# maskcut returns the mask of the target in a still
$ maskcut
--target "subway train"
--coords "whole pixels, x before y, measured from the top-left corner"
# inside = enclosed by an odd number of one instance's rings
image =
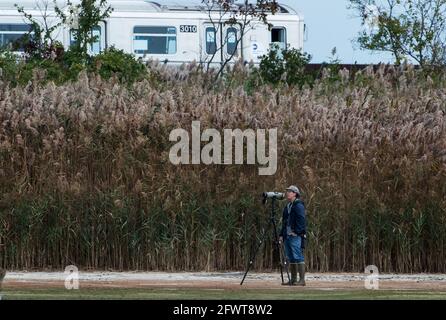
[[[109,17],[97,25],[92,31],[97,40],[90,48],[91,54],[97,54],[111,46],[133,54],[138,58],[159,60],[171,64],[180,64],[194,61],[218,63],[229,60],[230,62],[240,60],[258,63],[261,56],[267,53],[272,45],[282,48],[290,48],[303,49],[305,26],[303,16],[288,5],[279,4],[278,11],[267,16],[269,27],[255,18],[241,36],[241,25],[225,23],[227,16],[221,17],[221,9],[201,1],[186,1],[187,4],[138,0],[109,0],[108,4],[114,9]],[[0,47],[4,47],[18,40],[30,31],[30,27],[15,6],[16,3],[37,19],[43,22],[43,16],[47,16],[47,24],[56,23],[53,0],[0,0]],[[73,43],[72,26],[62,25],[54,31],[53,38],[63,44],[66,49]],[[58,7],[63,9],[67,2],[58,0]],[[18,53],[23,49],[15,47]]]

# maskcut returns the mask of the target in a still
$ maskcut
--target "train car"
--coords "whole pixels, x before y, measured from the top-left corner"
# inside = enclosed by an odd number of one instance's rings
[[[199,1],[187,1],[188,4],[172,3],[138,0],[109,0],[108,4],[114,9],[111,15],[92,30],[99,40],[90,47],[91,54],[98,54],[110,45],[144,59],[156,59],[171,64],[180,64],[194,61],[220,63],[227,60],[234,61],[241,59],[258,63],[261,56],[265,54],[273,44],[282,48],[292,48],[303,49],[303,42],[305,26],[303,16],[289,6],[280,4],[278,12],[267,15],[271,28],[256,19],[241,34],[242,24],[226,24],[226,17],[221,18],[221,9]],[[0,0],[0,47],[4,47],[19,39],[31,30],[15,6],[16,3],[37,19],[43,22],[44,15],[48,24],[57,23],[52,0],[28,0],[22,1]],[[68,49],[73,42],[72,25],[63,25],[54,31],[53,37]],[[58,6],[63,9],[66,1],[58,1]]]

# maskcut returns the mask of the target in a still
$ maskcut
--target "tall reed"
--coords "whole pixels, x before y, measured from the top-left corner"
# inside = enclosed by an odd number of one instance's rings
[[[446,272],[446,160],[445,83],[442,79],[434,81],[411,68],[399,69],[383,66],[374,72],[371,67],[352,76],[342,69],[337,81],[319,79],[312,88],[296,89],[284,86],[275,88],[262,84],[249,94],[245,89],[248,72],[239,65],[227,81],[222,80],[220,89],[208,89],[208,76],[193,65],[172,69],[165,66],[152,65],[153,78],[127,88],[115,80],[106,81],[82,73],[78,82],[57,86],[50,84],[43,86],[36,80],[23,87],[12,88],[5,82],[0,83],[0,256],[0,266],[9,269],[60,269],[71,263],[85,269],[145,270],[239,270],[245,267],[249,255],[268,220],[268,209],[261,205],[259,196],[262,191],[280,190],[293,183],[303,188],[308,217],[309,242],[306,252],[307,262],[311,271],[362,271],[366,265],[375,264],[384,272]],[[261,177],[253,165],[207,166],[174,166],[169,161],[169,133],[174,128],[190,128],[192,120],[200,120],[202,128],[279,129],[279,166],[275,176]],[[256,268],[268,270],[276,266],[277,255],[269,238],[257,259]]]

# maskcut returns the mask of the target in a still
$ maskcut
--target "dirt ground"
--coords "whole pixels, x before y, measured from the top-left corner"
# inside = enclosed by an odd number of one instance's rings
[[[140,272],[80,272],[79,274],[79,283],[81,287],[110,289],[114,288],[155,289],[189,289],[228,289],[232,290],[243,289],[261,289],[265,290],[282,288],[280,273],[249,273],[242,287],[240,283],[244,272],[210,273],[175,273],[153,272],[146,273]],[[429,291],[446,292],[446,274],[412,274],[408,275],[398,274],[381,274],[379,278],[379,290]],[[2,285],[4,290],[43,288],[63,288],[66,275],[61,272],[8,272]],[[364,290],[366,276],[362,274],[307,273],[307,285],[305,289],[320,290]]]

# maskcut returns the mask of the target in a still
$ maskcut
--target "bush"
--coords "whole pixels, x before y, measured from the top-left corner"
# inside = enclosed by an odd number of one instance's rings
[[[308,54],[296,49],[285,50],[281,50],[277,47],[273,47],[268,53],[268,54],[262,57],[260,64],[259,72],[264,81],[273,84],[285,83],[289,85],[296,85],[301,88],[306,84],[310,84],[313,82],[313,78],[305,72],[305,66],[311,61],[311,56]]]
[[[147,78],[148,74],[147,68],[145,64],[135,59],[133,55],[125,53],[124,51],[111,48],[96,56],[90,57],[86,60],[80,56],[75,51],[69,50],[56,59],[46,59],[32,58],[25,61],[20,59],[13,53],[5,51],[0,56],[1,79],[15,85],[25,85],[34,78],[35,74],[38,74],[37,80],[43,84],[51,81],[57,84],[62,84],[69,81],[76,81],[81,71],[87,70],[93,73],[99,74],[104,79],[109,79],[115,75],[121,83],[132,84]]]
[[[137,81],[143,80],[147,77],[148,73],[146,65],[140,61],[136,60],[132,54],[125,53],[123,50],[119,50],[113,47],[111,47],[95,57],[93,57],[91,65],[91,71],[99,74],[104,79],[108,79],[113,76],[117,76],[121,83],[131,84]]]
[[[15,80],[15,76],[18,72],[19,67],[18,65],[17,56],[7,51],[4,51],[0,52],[0,80],[8,82],[14,82]]]
[[[55,61],[51,60],[45,60],[36,59],[20,63],[20,72],[17,79],[18,84],[25,85],[30,81],[36,76],[38,81],[43,84],[51,81],[57,84],[61,84],[67,81],[69,75],[63,66],[59,63]]]

